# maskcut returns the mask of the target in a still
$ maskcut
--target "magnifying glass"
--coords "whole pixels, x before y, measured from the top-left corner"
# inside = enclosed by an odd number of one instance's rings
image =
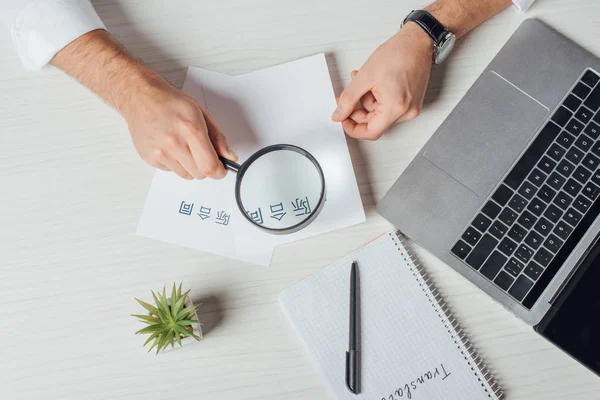
[[[326,187],[323,171],[317,160],[307,151],[297,146],[286,144],[279,144],[266,147],[253,154],[250,158],[241,165],[221,157],[219,157],[227,169],[237,174],[236,178],[235,193],[236,200],[239,210],[249,222],[265,231],[274,234],[287,234],[296,232],[306,227],[317,217],[325,202]]]

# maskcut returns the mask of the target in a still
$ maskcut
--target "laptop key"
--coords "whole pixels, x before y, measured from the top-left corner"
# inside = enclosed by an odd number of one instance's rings
[[[459,240],[454,246],[451,250],[451,252],[461,259],[463,259],[468,255],[471,250],[471,247],[461,240]]]
[[[579,107],[582,103],[582,100],[578,98],[572,94],[570,94],[566,99],[563,104],[564,106],[568,108],[572,111],[575,112]]]
[[[546,239],[544,243],[544,247],[545,247],[554,253],[557,253],[560,248],[563,244],[563,241],[553,234],[550,234],[548,238]]]
[[[538,265],[534,262],[532,260],[527,266],[524,271],[525,276],[526,275],[534,281],[536,281],[539,277],[543,271],[543,268]]]
[[[530,260],[533,255],[533,250],[532,250],[528,247],[524,245],[520,245],[515,253],[515,257],[522,263],[526,263]]]
[[[493,200],[497,203],[502,206],[506,205],[512,196],[513,195],[513,191],[505,185],[504,184],[500,184],[500,185],[492,197]]]
[[[551,187],[556,190],[560,190],[567,179],[565,178],[556,172],[553,172],[550,176],[547,181],[547,184]]]
[[[535,168],[528,177],[527,179],[537,187],[540,187],[542,183],[546,180],[547,175],[541,171],[539,169]]]
[[[589,182],[584,188],[582,192],[582,194],[588,198],[593,201],[594,200],[598,197],[599,193],[599,187],[594,184],[595,183]]]
[[[537,190],[537,189],[533,184],[528,181],[525,181],[520,188],[519,187],[518,193],[526,199],[529,200],[533,197]]]
[[[594,122],[590,122],[586,129],[584,131],[585,133],[594,139],[598,139],[599,136],[600,138],[600,126]]]
[[[515,250],[517,246],[517,244],[513,241],[507,237],[500,242],[500,243],[498,247],[499,250],[503,253],[508,256],[511,256]]]
[[[531,201],[527,207],[527,209],[535,215],[539,217],[543,212],[546,208],[546,204],[536,197]]]
[[[584,165],[590,169],[591,171],[595,171],[596,167],[597,169],[600,163],[600,159],[599,158],[592,154],[587,154],[582,162],[582,165]]]
[[[524,211],[521,215],[518,220],[518,223],[525,227],[527,229],[531,229],[537,219],[538,218],[528,211]]]
[[[567,131],[576,136],[583,132],[584,127],[584,124],[580,122],[576,119],[572,118],[568,123],[565,128]]]
[[[587,212],[591,205],[592,204],[590,200],[581,195],[579,195],[573,204],[573,207],[577,210],[584,214]]]
[[[546,218],[542,217],[536,224],[534,228],[535,230],[543,236],[547,236],[549,232],[550,233],[554,226],[551,222],[546,219]]]
[[[581,121],[586,124],[590,121],[593,116],[594,112],[584,106],[583,105],[575,115],[575,117]],[[584,105],[586,104],[585,102]]]
[[[494,283],[503,290],[505,291],[509,289],[513,282],[514,282],[515,278],[510,276],[509,274],[504,271],[500,271],[500,272],[496,278],[494,279]]]
[[[493,280],[494,278],[502,268],[507,261],[507,257],[506,257],[497,251],[494,251],[488,259],[483,266],[480,271],[482,275],[483,275],[490,280]]]
[[[527,276],[522,275],[517,278],[516,282],[512,285],[508,292],[512,297],[519,301],[522,300],[533,285],[533,281],[531,281]]]
[[[491,224],[491,220],[482,214],[478,214],[476,218],[474,220],[472,224],[474,227],[483,232],[485,232],[490,225]]]
[[[550,203],[555,196],[556,195],[556,191],[548,186],[549,185],[544,185],[540,190],[537,195],[537,197],[547,203]]]
[[[501,207],[491,201],[488,201],[485,205],[482,210],[483,213],[492,219],[496,218],[499,213],[500,213],[501,209]]]
[[[591,151],[595,155],[600,157],[600,140],[596,142],[594,142],[596,143],[592,146]],[[600,113],[597,114],[600,116]]]
[[[552,160],[548,157],[544,156],[540,161],[538,164],[538,168],[539,168],[544,172],[548,174],[552,172],[556,165],[556,162]]]
[[[563,211],[559,209],[556,205],[552,204],[551,204],[543,215],[549,220],[554,223],[557,223],[562,215],[563,215]]]
[[[583,159],[584,155],[582,151],[575,147],[572,147],[567,153],[565,157],[565,158],[573,163],[573,164],[577,165]]]
[[[527,234],[527,230],[519,225],[518,224],[514,224],[511,228],[508,233],[508,236],[516,242],[518,243],[522,241],[526,235]]]
[[[589,170],[580,166],[578,167],[577,167],[573,175],[574,178],[579,182],[583,184],[585,184],[589,178],[592,174]]]
[[[585,99],[591,91],[589,87],[584,84],[580,82],[576,86],[573,90],[573,93],[577,96],[582,99]]]
[[[589,97],[585,100],[584,105],[588,108],[594,111],[597,111],[600,106],[600,87],[597,86],[592,92]]]
[[[482,235],[482,234],[471,226],[470,225],[462,236],[462,240],[464,240],[467,244],[471,245],[471,246],[476,244],[478,242]]]
[[[555,143],[549,148],[548,153],[549,156],[556,161],[559,161],[563,156],[566,152],[566,150],[561,146]]]
[[[574,142],[575,140],[575,137],[565,131],[563,131],[559,136],[557,140],[557,142],[566,148],[569,149]]]
[[[559,237],[564,240],[568,240],[567,239],[574,229],[563,221],[560,221],[556,226],[553,232]]]
[[[466,259],[466,263],[478,271],[485,260],[486,260],[498,243],[498,241],[488,234],[485,234],[479,242],[473,249]]]
[[[563,159],[558,166],[557,169],[561,174],[568,178],[571,175],[575,169],[575,165],[564,159]]]
[[[525,243],[534,250],[536,250],[542,243],[543,239],[544,238],[537,233],[537,232],[533,231],[529,232],[529,233],[525,239]]]
[[[600,169],[593,174],[593,175],[591,179],[593,183],[597,184],[595,185],[600,185]]]
[[[506,233],[508,229],[508,227],[501,222],[499,221],[495,221],[492,225],[489,231],[489,233],[496,237],[499,240],[503,238]]]
[[[575,142],[575,146],[584,151],[585,152],[587,151],[592,147],[593,143],[593,139],[590,138],[586,135],[581,135]]]
[[[583,186],[572,178],[570,179],[569,179],[564,187],[565,192],[574,197],[578,195],[580,192]]]
[[[555,204],[560,208],[564,210],[572,203],[573,199],[573,198],[563,192],[560,192],[555,198],[553,202]]]
[[[500,214],[498,218],[498,219],[504,223],[508,226],[512,225],[516,219],[518,215],[514,211],[509,208],[505,208]]]
[[[505,270],[509,273],[515,277],[519,275],[519,273],[523,270],[524,266],[524,264],[512,257],[504,267],[504,271]]]
[[[542,247],[536,253],[534,257],[534,260],[544,267],[546,267],[550,262],[553,256],[549,251]]]
[[[566,107],[560,106],[559,108],[551,118],[554,123],[561,127],[564,127],[571,118],[573,116],[573,112],[569,111]]]
[[[525,178],[532,170],[540,158],[545,152],[560,132],[560,128],[552,122],[548,122],[544,128],[540,132],[533,141],[527,150],[526,150],[507,176],[504,181],[506,185],[514,190],[518,188]]]
[[[576,211],[572,208],[570,208],[566,213],[563,218],[567,223],[574,227],[578,224],[582,217],[582,216],[583,215]]]
[[[518,194],[515,194],[509,203],[509,207],[510,207],[518,213],[519,213],[525,208],[527,204],[527,200]]]
[[[588,70],[584,75],[581,80],[583,82],[589,86],[593,88],[600,80],[600,77],[592,71]]]

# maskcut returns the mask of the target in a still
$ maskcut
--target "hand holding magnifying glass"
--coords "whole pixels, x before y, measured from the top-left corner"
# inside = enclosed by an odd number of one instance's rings
[[[249,222],[265,231],[275,234],[289,234],[302,229],[314,221],[325,202],[326,189],[323,171],[317,160],[307,151],[297,146],[286,144],[267,146],[255,153],[240,165],[224,158],[219,157],[227,169],[237,174],[235,189],[236,202],[240,211]]]

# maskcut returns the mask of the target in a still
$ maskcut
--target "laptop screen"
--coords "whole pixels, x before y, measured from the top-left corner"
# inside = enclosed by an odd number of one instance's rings
[[[570,280],[550,311],[535,329],[542,335],[600,376],[600,298],[599,294],[600,274],[600,240],[597,240],[577,271]]]

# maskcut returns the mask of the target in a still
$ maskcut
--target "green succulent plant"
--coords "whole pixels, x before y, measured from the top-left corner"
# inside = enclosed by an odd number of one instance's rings
[[[165,349],[170,345],[174,347],[176,341],[181,346],[184,338],[202,339],[193,333],[193,324],[199,323],[195,318],[195,310],[200,305],[194,305],[189,307],[185,307],[189,292],[182,293],[182,284],[177,288],[174,282],[170,300],[167,298],[165,286],[162,293],[151,291],[156,305],[150,304],[136,298],[136,301],[148,311],[149,315],[131,314],[142,322],[148,325],[135,333],[138,334],[148,334],[149,336],[143,346],[145,346],[153,340],[155,340],[148,351],[156,348],[156,354]]]

